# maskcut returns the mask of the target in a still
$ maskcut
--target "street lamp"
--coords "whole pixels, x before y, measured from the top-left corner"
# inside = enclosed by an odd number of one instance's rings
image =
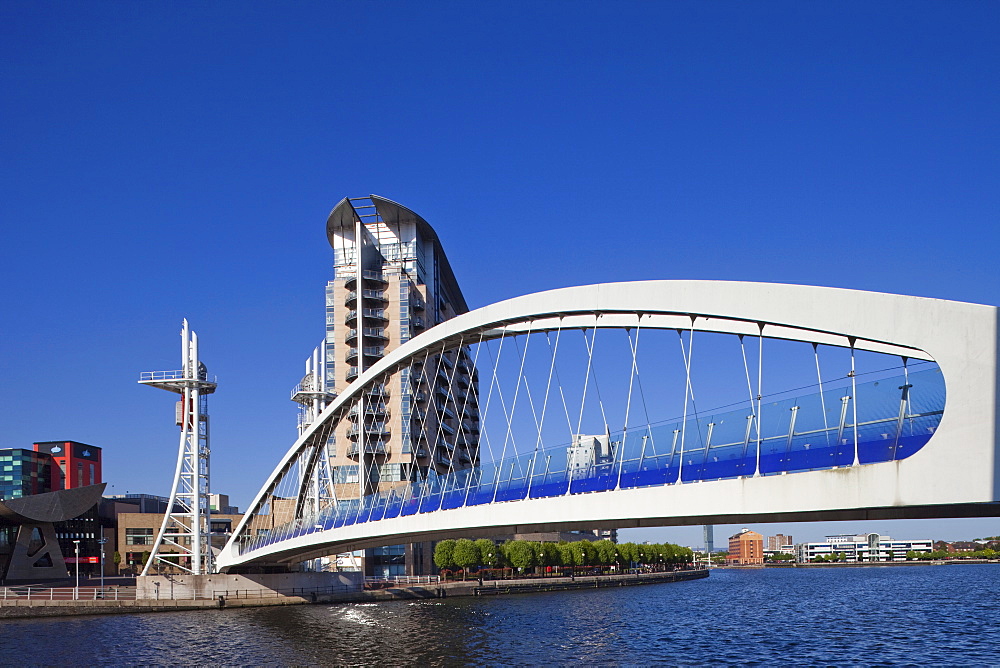
[[[79,567],[80,545],[81,540],[74,540],[75,558],[75,564],[76,568],[75,575],[74,600],[78,600],[79,596]]]
[[[97,542],[100,546],[100,561],[101,591],[101,597],[104,598],[104,545],[108,542],[106,538],[100,538]]]

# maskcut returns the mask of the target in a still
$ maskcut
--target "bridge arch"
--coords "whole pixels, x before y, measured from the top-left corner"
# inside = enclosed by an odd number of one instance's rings
[[[223,569],[255,561],[301,560],[338,546],[353,548],[446,535],[496,533],[515,527],[643,526],[733,521],[751,518],[802,519],[959,514],[996,514],[1000,476],[997,423],[997,308],[906,296],[807,286],[719,281],[645,281],[564,288],[511,299],[458,316],[410,340],[367,369],[283,455],[218,560]],[[448,491],[421,489],[416,513],[389,517],[369,508],[366,521],[357,521],[365,503],[358,502],[353,522],[326,523],[330,516],[305,507],[334,424],[345,419],[355,402],[381,380],[436,352],[511,337],[570,330],[610,330],[677,331],[683,352],[697,333],[719,333],[762,340],[778,339],[851,350],[865,351],[937,363],[948,390],[948,409],[933,426],[932,444],[906,456],[860,465],[856,432],[852,461],[787,475],[760,469],[761,440],[758,433],[755,469],[731,469],[708,484],[689,485],[682,470],[654,485],[622,486],[629,429],[627,417],[617,450],[617,481],[603,493],[573,492],[569,460],[565,461],[566,492],[560,495],[533,497],[530,488],[538,470],[524,474],[529,488],[520,501],[498,502],[496,488],[491,502],[420,512],[425,499]],[[286,502],[287,525],[260,541],[251,534],[254,518],[264,511],[273,512],[278,497]],[[464,471],[448,470],[464,486],[467,503],[478,461]],[[759,422],[762,411],[759,394],[754,409],[751,386],[750,408]],[[787,428],[789,454],[796,431],[794,423]],[[288,494],[287,478],[295,478],[294,493]],[[678,467],[683,468],[685,448],[682,442]],[[541,467],[536,453],[527,466]],[[287,497],[275,493],[284,481]],[[693,357],[693,348],[686,349],[685,361]],[[705,440],[706,457],[712,446]]]

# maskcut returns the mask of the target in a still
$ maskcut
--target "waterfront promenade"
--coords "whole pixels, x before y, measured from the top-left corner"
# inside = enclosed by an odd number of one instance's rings
[[[710,576],[706,568],[663,572],[490,580],[471,579],[466,581],[416,583],[353,591],[345,587],[316,588],[286,593],[261,590],[217,591],[212,598],[171,598],[147,599],[135,598],[135,587],[80,587],[78,591],[73,587],[10,587],[0,589],[0,619],[86,615],[121,614],[318,604],[328,604],[503,595],[658,584],[700,579]]]

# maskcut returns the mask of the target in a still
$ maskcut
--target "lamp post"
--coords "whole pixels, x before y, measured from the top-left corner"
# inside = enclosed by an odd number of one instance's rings
[[[79,596],[79,567],[80,545],[80,540],[74,540],[75,560],[75,568],[76,566],[75,575],[74,600],[78,600]]]
[[[100,538],[97,542],[100,546],[100,558],[101,594],[101,598],[105,597],[104,596],[104,545],[108,542],[106,538]]]

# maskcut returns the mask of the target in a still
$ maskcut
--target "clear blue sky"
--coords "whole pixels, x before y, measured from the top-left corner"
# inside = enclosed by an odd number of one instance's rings
[[[0,2],[0,230],[0,365],[0,447],[24,447],[37,440],[72,439],[103,446],[110,491],[168,494],[177,441],[171,396],[136,384],[139,371],[176,368],[180,319],[187,316],[202,338],[203,358],[222,383],[212,400],[214,488],[244,507],[294,437],[295,408],[288,398],[307,354],[323,337],[323,285],[332,272],[324,218],[339,198],[378,192],[420,212],[438,231],[471,306],[557,286],[636,279],[713,278],[817,284],[999,304],[1000,3],[564,2]],[[1000,522],[889,523],[886,533],[952,538],[1000,533]],[[872,525],[816,524],[779,526],[803,539]],[[650,536],[695,544],[700,529],[664,529]]]

